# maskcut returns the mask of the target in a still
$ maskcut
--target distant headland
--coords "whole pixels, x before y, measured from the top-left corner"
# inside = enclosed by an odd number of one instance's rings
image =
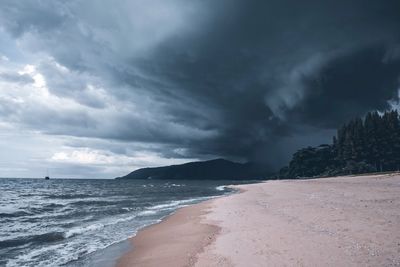
[[[261,170],[251,163],[238,163],[223,159],[216,159],[212,160],[186,163],[185,164],[148,168],[142,168],[134,171],[125,176],[115,178],[118,179],[187,179],[192,180],[196,179],[213,180],[221,180],[226,179],[233,180],[256,179],[262,179],[272,174],[266,170]]]

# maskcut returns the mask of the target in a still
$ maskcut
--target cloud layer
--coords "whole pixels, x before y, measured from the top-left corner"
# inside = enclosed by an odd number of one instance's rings
[[[27,133],[37,145],[36,137],[57,140],[45,156],[33,151],[25,152],[27,158],[41,158],[35,166],[56,165],[61,175],[111,177],[141,166],[176,163],[187,160],[217,157],[256,161],[274,168],[283,165],[295,148],[329,141],[335,127],[350,118],[374,109],[383,110],[397,103],[400,71],[400,5],[398,1],[367,3],[363,1],[336,1],[329,3],[318,1],[214,1],[154,0],[116,1],[106,3],[75,1],[30,1],[24,4],[13,1],[2,1],[0,11],[0,99],[1,132]],[[3,144],[3,151],[16,144]],[[9,169],[7,161],[0,168]]]

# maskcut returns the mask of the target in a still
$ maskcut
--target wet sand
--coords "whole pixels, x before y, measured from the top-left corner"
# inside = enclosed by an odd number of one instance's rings
[[[306,180],[297,180],[269,181],[264,183],[238,186],[243,192],[184,208],[160,223],[140,231],[138,235],[132,239],[134,249],[120,259],[117,266],[277,266],[400,266],[400,175],[391,175],[341,177]]]
[[[184,207],[165,219],[160,223],[147,227],[142,230],[132,239],[133,250],[122,257],[117,263],[118,267],[138,266],[145,267],[162,266],[166,267],[173,266],[192,266],[196,261],[196,255],[203,251],[203,249],[213,242],[220,229],[218,226],[202,221],[203,217],[210,208],[211,201],[207,201],[194,205],[188,207]]]

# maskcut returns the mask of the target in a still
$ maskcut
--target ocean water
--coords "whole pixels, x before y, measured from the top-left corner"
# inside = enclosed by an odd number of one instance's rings
[[[120,242],[132,236],[141,228],[158,222],[177,208],[231,192],[225,185],[233,183],[233,181],[180,181],[135,180],[55,179],[48,180],[40,179],[0,179],[0,266],[84,266],[89,265],[87,259],[92,255],[104,251],[112,245]]]

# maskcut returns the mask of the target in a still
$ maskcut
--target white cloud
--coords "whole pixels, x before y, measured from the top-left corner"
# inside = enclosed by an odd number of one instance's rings
[[[53,59],[40,59],[37,64],[33,63],[21,65],[10,62],[0,67],[0,73],[5,71],[14,76],[30,76],[33,82],[24,84],[12,79],[0,79],[0,136],[6,137],[0,143],[1,156],[0,176],[42,177],[45,169],[50,169],[52,177],[103,177],[110,178],[123,175],[137,168],[182,163],[192,159],[182,159],[177,152],[175,158],[166,158],[158,151],[162,151],[160,145],[155,145],[153,136],[161,132],[172,138],[181,138],[186,135],[192,138],[199,138],[208,133],[160,118],[164,116],[154,100],[137,96],[132,92],[127,100],[111,96],[108,91],[101,87],[99,81],[95,78],[84,73],[80,74],[70,70]],[[144,142],[123,142],[115,141],[110,143],[109,138],[118,139],[132,131],[140,139],[149,139]],[[106,106],[101,107],[85,104],[84,97],[106,102]],[[72,94],[68,94],[68,81],[81,87],[71,87]],[[48,86],[65,86],[63,92]],[[152,106],[151,113],[146,107]]]
[[[100,168],[102,173],[108,173],[115,176],[123,175],[136,169],[144,167],[158,166],[176,164],[180,164],[185,162],[189,159],[166,158],[159,154],[148,151],[136,151],[129,155],[125,155],[117,154],[107,151],[89,148],[76,148],[64,147],[64,150],[60,152],[55,152],[48,160],[50,165],[54,163],[69,164],[85,166],[92,166]]]
[[[3,55],[0,56],[0,61],[9,61],[9,58],[7,56]]]
[[[50,161],[71,163],[82,164],[105,165],[113,164],[114,165],[133,165],[133,158],[123,155],[118,155],[103,151],[95,150],[87,148],[81,148],[83,149],[67,151],[59,152],[54,153],[50,160]]]

